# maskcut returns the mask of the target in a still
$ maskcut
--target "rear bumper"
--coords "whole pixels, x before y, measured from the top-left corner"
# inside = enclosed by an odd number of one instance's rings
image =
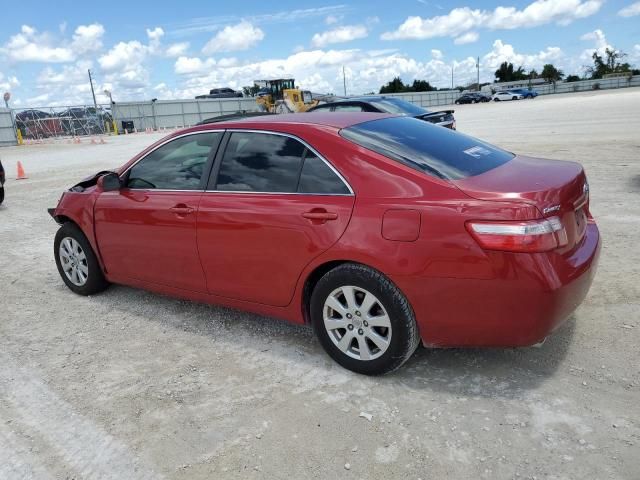
[[[407,296],[414,310],[423,342],[426,346],[445,347],[508,347],[533,345],[542,341],[569,317],[586,297],[596,271],[601,243],[599,232],[595,223],[590,223],[581,242],[570,255],[562,256],[555,254],[521,254],[493,253],[494,278],[486,279],[391,277]]]

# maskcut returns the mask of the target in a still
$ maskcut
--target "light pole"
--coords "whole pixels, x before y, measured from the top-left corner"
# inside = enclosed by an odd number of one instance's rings
[[[103,93],[107,96],[109,97],[111,110],[112,122],[112,127],[115,134],[116,135],[118,135],[118,131],[116,122],[115,117],[114,107],[115,103],[113,100],[111,91],[107,89],[104,89]]]
[[[451,88],[453,91],[454,87],[454,66],[452,63],[451,70]]]

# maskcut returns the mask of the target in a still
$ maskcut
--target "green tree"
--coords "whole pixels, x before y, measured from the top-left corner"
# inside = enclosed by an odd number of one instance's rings
[[[515,69],[513,64],[505,61],[500,66],[495,72],[495,77],[497,82],[507,82],[511,81],[524,80],[528,78],[528,74],[524,70],[522,66]]]
[[[407,91],[407,87],[402,81],[400,77],[396,77],[385,85],[380,88],[380,94],[389,93],[399,93]]]
[[[622,73],[631,72],[630,64],[622,61],[627,55],[623,52],[615,49],[606,48],[604,56],[600,55],[595,51],[592,56],[594,64],[593,66],[588,68],[587,72],[593,80],[603,78],[604,75],[615,73]]]
[[[409,91],[420,92],[424,92],[431,91],[435,90],[435,88],[431,86],[429,82],[425,80],[414,80],[413,83],[409,89],[411,90]]]
[[[544,79],[549,82],[556,82],[564,77],[564,73],[551,64],[545,64],[543,68],[540,76]]]
[[[260,87],[254,84],[253,86],[246,86],[242,87],[243,93],[244,95],[248,97],[252,97],[256,96],[258,91],[259,91]]]
[[[568,75],[565,79],[566,82],[573,82],[580,81],[580,77],[577,75],[570,74],[572,75]]]

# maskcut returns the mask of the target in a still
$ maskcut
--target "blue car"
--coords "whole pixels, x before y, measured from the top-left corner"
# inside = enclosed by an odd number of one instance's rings
[[[531,89],[518,88],[520,89],[511,89],[508,91],[517,93],[523,95],[524,99],[529,98],[533,99],[539,95],[538,92],[535,91]]]

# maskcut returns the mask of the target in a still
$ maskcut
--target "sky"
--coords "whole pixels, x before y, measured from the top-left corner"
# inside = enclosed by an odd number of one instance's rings
[[[480,81],[493,81],[493,74],[501,62],[508,61],[529,70],[551,62],[568,74],[582,75],[594,52],[613,47],[629,54],[626,60],[640,68],[640,0],[528,0],[472,1],[416,0],[333,2],[280,0],[276,2],[245,0],[241,2],[191,0],[187,2],[115,2],[31,1],[23,8],[4,8],[0,20],[0,93],[11,91],[11,105],[16,108],[90,104],[92,100],[87,70],[92,71],[98,103],[108,103],[104,90],[112,91],[113,101],[192,98],[218,86],[240,89],[258,79],[292,76],[301,88],[319,93],[343,93],[343,66],[349,95],[376,91],[397,75],[407,82],[422,78],[439,87],[450,87],[452,70],[455,85],[466,85],[476,80],[476,58],[480,58]]]

